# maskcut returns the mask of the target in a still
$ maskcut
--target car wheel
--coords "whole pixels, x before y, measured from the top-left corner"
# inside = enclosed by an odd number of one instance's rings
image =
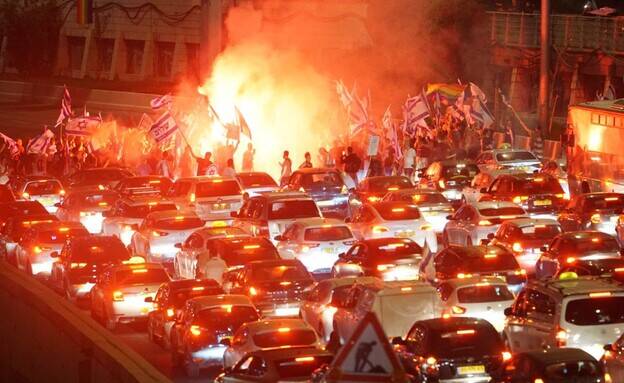
[[[149,322],[148,320],[147,327],[147,333],[149,341],[153,343],[157,343],[155,336],[154,337],[153,327],[150,320]]]
[[[192,361],[191,357],[189,356],[188,356],[185,361],[185,372],[188,377],[193,378],[198,378],[200,373],[200,369],[198,365]]]
[[[115,331],[117,327],[117,323],[115,319],[114,318],[110,318],[108,314],[107,314],[105,310],[103,316],[104,314],[106,328],[110,331],[113,332]]]

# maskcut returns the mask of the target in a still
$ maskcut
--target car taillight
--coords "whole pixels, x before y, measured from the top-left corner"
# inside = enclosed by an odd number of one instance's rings
[[[347,189],[346,185],[343,185],[341,189],[341,194],[348,194],[348,187]]]
[[[304,253],[310,251],[310,249],[315,248],[320,246],[320,244],[318,243],[307,243],[299,246],[299,251]]]
[[[439,180],[438,183],[439,187],[443,189],[445,188],[445,184],[444,180]]]
[[[377,196],[370,196],[366,198],[368,199],[367,200],[372,203],[380,202],[381,198]]]
[[[596,213],[597,214],[593,214],[590,219],[592,223],[597,224],[599,224],[601,222],[601,218],[600,214]]]
[[[82,268],[86,267],[87,263],[71,263],[70,265],[71,269],[75,269]]]
[[[512,199],[513,204],[514,203],[519,204],[523,202],[528,200],[528,196],[517,196]]]
[[[467,311],[466,308],[459,306],[452,306],[451,311],[454,314],[458,314],[456,315],[463,314]]]
[[[124,300],[124,296],[122,292],[120,291],[114,291],[112,295],[113,302],[114,301],[122,301]]]
[[[434,375],[438,373],[438,366],[437,359],[433,357],[429,357],[425,359],[424,364],[425,370],[427,374]]]
[[[561,328],[559,328],[555,335],[557,347],[564,347],[567,345],[568,333],[565,329]]]
[[[389,268],[395,265],[389,264],[381,264],[377,266],[377,270],[380,271],[385,271]]]
[[[523,248],[521,243],[519,242],[514,242],[512,246],[512,251],[518,253],[519,253],[523,252]]]
[[[502,357],[503,362],[506,362],[512,359],[512,354],[508,351],[503,351],[501,355]]]
[[[478,223],[479,226],[488,226],[492,225],[492,222],[486,219],[487,220],[480,220]]]
[[[461,279],[470,278],[472,277],[472,274],[468,273],[458,273],[457,276],[457,278]]]
[[[196,325],[191,325],[189,331],[193,336],[200,336],[202,332],[201,331],[200,327]]]
[[[175,309],[173,308],[168,308],[166,311],[166,313],[167,317],[171,318],[174,317],[175,313]]]
[[[254,287],[249,287],[249,295],[252,296],[257,296],[259,293],[258,289],[257,289]]]
[[[525,275],[527,274],[526,270],[522,269],[518,269],[520,270],[515,270],[513,273],[514,275],[519,276]]]
[[[34,246],[33,248],[33,252],[36,254],[40,254],[43,251],[41,247],[39,246]]]
[[[194,203],[196,201],[196,197],[195,193],[190,193],[189,197],[189,201],[190,203]]]
[[[60,196],[64,196],[66,195],[66,191],[63,189],[61,189],[59,193]]]
[[[390,230],[386,227],[382,226],[374,226],[372,229],[373,233],[382,233],[387,232]]]
[[[169,235],[169,233],[161,231],[157,231],[155,230],[153,231],[152,232],[152,236],[157,237],[163,237]]]
[[[31,198],[30,197],[30,194],[26,192],[22,193],[22,198],[27,199]]]

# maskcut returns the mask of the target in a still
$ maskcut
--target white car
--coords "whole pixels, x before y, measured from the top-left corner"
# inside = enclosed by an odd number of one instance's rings
[[[113,266],[102,272],[98,277],[97,282],[91,290],[91,313],[93,317],[102,321],[109,330],[114,330],[118,323],[125,323],[137,321],[147,321],[149,312],[153,310],[153,300],[161,284],[169,281],[169,277],[162,265],[149,263]]]
[[[336,219],[314,218],[299,219],[286,229],[283,234],[273,238],[278,241],[276,247],[281,257],[285,259],[297,259],[301,261],[310,273],[329,273],[333,265],[338,259],[338,255],[345,252],[355,243],[355,239],[348,225],[341,221]]]
[[[234,333],[229,346],[225,351],[223,357],[223,365],[224,369],[232,367],[248,353],[259,350],[266,349],[296,347],[316,347],[322,350],[322,345],[314,329],[303,320],[296,318],[289,319],[285,318],[279,319],[271,319],[245,323]]]
[[[51,273],[52,265],[57,259],[50,256],[54,252],[60,253],[65,242],[69,237],[90,235],[83,225],[77,222],[72,222],[54,221],[56,222],[44,223],[32,226],[29,230],[25,232],[15,249],[15,257],[17,268],[33,276],[48,278]]]
[[[496,149],[484,151],[477,157],[476,162],[480,170],[484,171],[502,169],[511,169],[528,173],[532,173],[537,170],[540,170],[542,163],[532,152],[522,149]]]
[[[136,198],[124,198],[120,199],[116,202],[111,210],[102,213],[104,219],[102,223],[102,234],[116,236],[127,246],[130,244],[132,236],[138,226],[149,213],[157,211],[176,210],[176,205],[171,202],[163,201],[153,197],[138,197]]]
[[[306,291],[300,309],[301,317],[311,326],[317,331],[322,341],[328,342],[333,326],[333,316],[337,309],[334,303],[344,301],[345,295],[354,284],[370,284],[379,283],[379,279],[375,277],[347,277],[343,278],[335,278],[325,279],[320,281]]]
[[[388,193],[383,197],[382,202],[401,201],[415,204],[419,209],[423,217],[431,226],[435,233],[441,233],[448,220],[446,217],[454,211],[451,202],[439,191],[432,189],[404,189],[397,191],[392,191]]]
[[[277,191],[279,190],[279,186],[275,180],[268,174],[264,172],[240,172],[235,175],[237,179],[243,188],[244,193],[251,197],[261,193]]]
[[[411,239],[423,248],[427,246],[431,252],[436,252],[438,248],[436,233],[421,213],[420,210],[416,204],[398,201],[400,202],[382,202],[375,204],[365,204],[354,214],[353,218],[347,220],[356,238],[360,239],[383,238],[390,238],[394,237]]]
[[[82,223],[89,232],[93,234],[100,234],[102,230],[102,225],[104,218],[103,213],[109,211],[119,198],[118,193],[108,190],[91,190],[85,191],[71,192],[64,198],[62,202],[57,204],[58,209],[56,215],[61,221],[74,221]]]
[[[172,200],[180,210],[194,211],[201,219],[208,221],[215,220],[231,221],[231,213],[239,210],[243,201],[243,195],[242,187],[236,178],[204,176],[177,179],[172,187],[167,199]]]
[[[206,224],[195,213],[191,212],[165,211],[161,211],[148,214],[132,237],[130,246],[131,252],[134,255],[143,257],[147,262],[160,262],[165,264],[173,270],[174,258],[179,249],[174,245],[183,242],[196,230]]]
[[[57,205],[65,195],[65,191],[59,181],[53,177],[45,176],[28,176],[22,179],[19,179],[14,191],[16,196],[20,199],[37,201],[43,205],[49,213],[56,213],[57,209],[56,203]]]
[[[492,324],[499,333],[503,331],[505,320],[504,310],[512,305],[515,297],[509,289],[505,280],[497,277],[473,277],[461,279],[453,279],[442,282],[437,286],[444,306],[443,315],[480,318],[485,320]]]
[[[455,212],[452,216],[448,216],[449,221],[446,225],[442,235],[442,240],[446,246],[454,244],[468,246],[481,244],[482,241],[488,239],[488,235],[496,232],[503,221],[518,218],[528,218],[527,212],[519,206],[511,202],[499,201],[491,201],[489,202],[478,202],[464,205]]]

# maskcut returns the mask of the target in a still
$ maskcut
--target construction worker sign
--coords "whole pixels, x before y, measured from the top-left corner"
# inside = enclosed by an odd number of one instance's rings
[[[369,312],[360,323],[349,340],[339,351],[331,365],[326,376],[326,382],[345,382],[349,381],[360,382],[407,382],[407,377],[384,332],[375,314]]]

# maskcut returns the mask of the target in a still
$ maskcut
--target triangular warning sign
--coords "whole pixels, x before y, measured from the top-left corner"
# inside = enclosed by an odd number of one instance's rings
[[[369,312],[359,324],[352,336],[340,350],[332,363],[326,377],[327,382],[347,381],[368,382],[406,382],[407,378],[404,370],[392,348],[379,321],[374,313]]]

